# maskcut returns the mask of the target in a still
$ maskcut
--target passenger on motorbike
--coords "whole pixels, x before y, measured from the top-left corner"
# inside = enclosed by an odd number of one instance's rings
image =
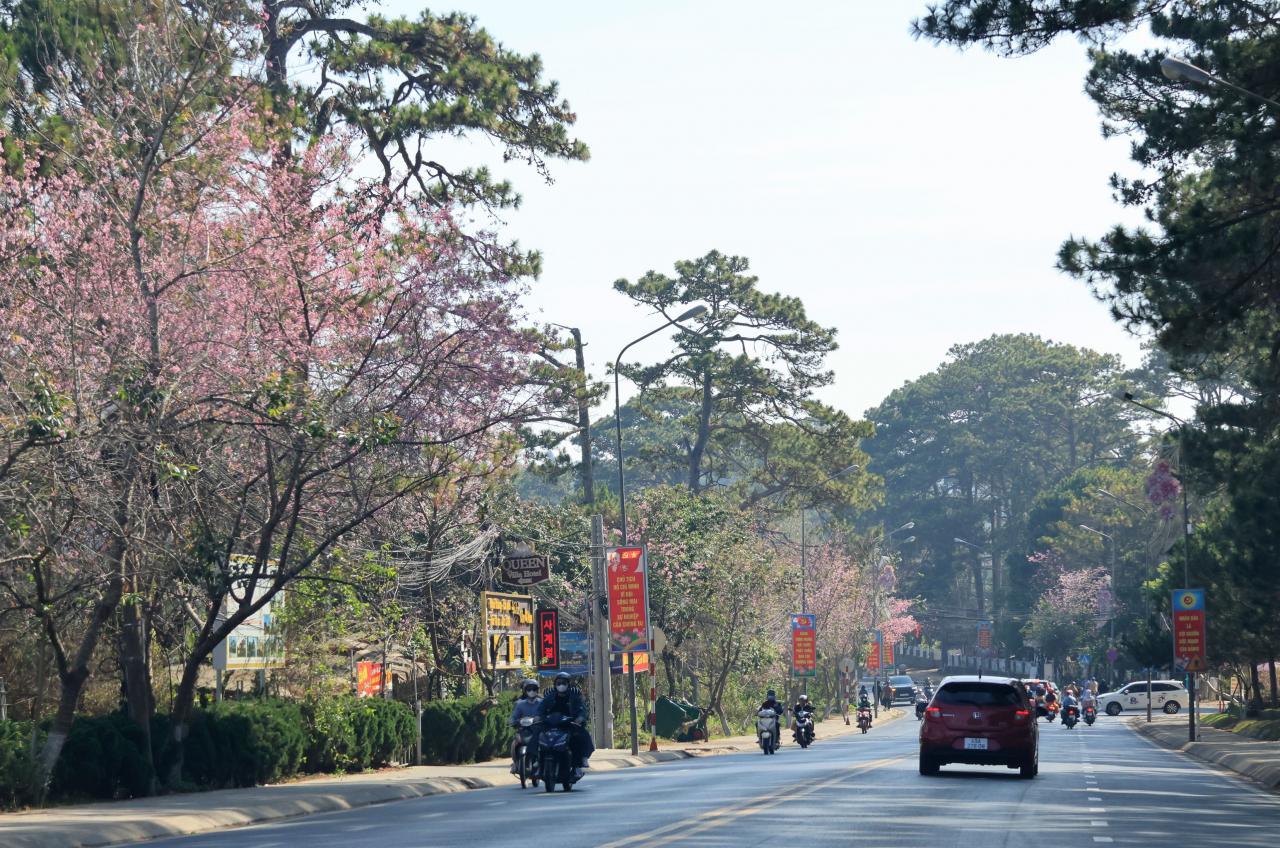
[[[565,672],[560,672],[555,678],[554,687],[541,701],[538,710],[538,715],[545,723],[552,714],[561,715],[570,721],[570,743],[576,777],[581,777],[582,770],[589,767],[588,761],[595,748],[589,733],[585,728],[587,713],[585,702],[580,691],[571,685],[571,676]]]
[[[794,707],[792,707],[792,713],[797,719],[804,715],[812,720],[814,715],[814,707],[809,701],[807,694],[800,694]],[[814,738],[815,734],[812,723],[809,730],[809,739]]]
[[[527,717],[537,717],[542,700],[540,695],[538,682],[531,678],[522,681],[522,697],[516,700],[509,722],[510,727],[517,728],[517,733],[513,734],[511,749],[512,761],[511,774],[518,773],[519,761],[520,735],[518,731],[520,719]],[[536,725],[530,729],[533,736],[535,746],[538,729]]]

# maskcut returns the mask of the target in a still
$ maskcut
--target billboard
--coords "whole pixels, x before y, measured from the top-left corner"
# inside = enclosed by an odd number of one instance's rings
[[[790,616],[792,641],[792,677],[815,677],[817,673],[816,642],[816,616],[812,614],[797,613]]]
[[[647,597],[647,562],[643,546],[629,546],[608,549],[606,563],[608,606],[611,653],[648,652],[650,642]]]
[[[625,654],[610,654],[610,674],[615,675],[624,674],[631,670],[632,663],[636,673],[644,673],[652,671],[648,652],[633,652]]]
[[[226,671],[233,670],[254,670],[286,667],[286,656],[284,627],[278,613],[284,606],[284,591],[277,593],[258,610],[241,623],[213,650],[213,662],[215,669]],[[254,602],[266,595],[272,577],[259,578],[254,594]],[[223,600],[222,619],[228,618],[239,604],[230,595]],[[253,568],[254,561],[252,557],[240,555],[232,555],[233,562],[246,568]],[[232,594],[243,596],[248,591],[248,580],[238,581]]]
[[[481,596],[482,617],[485,634],[486,666],[492,670],[516,670],[534,665],[533,640],[534,607],[532,596],[484,591]]]
[[[559,635],[559,666],[557,670],[545,669],[539,669],[540,674],[551,675],[562,671],[574,676],[582,676],[590,673],[590,654],[591,644],[588,634],[584,631],[561,631]]]

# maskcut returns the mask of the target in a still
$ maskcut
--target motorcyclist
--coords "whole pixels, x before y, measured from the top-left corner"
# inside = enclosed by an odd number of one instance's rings
[[[516,700],[509,722],[510,726],[518,729],[520,719],[527,717],[537,717],[542,700],[539,689],[539,684],[537,680],[530,678],[522,682],[522,697]],[[520,735],[518,731],[513,736],[511,747],[512,762],[511,773],[518,774],[519,758]],[[536,744],[537,729],[536,724],[532,729]]]
[[[929,701],[929,697],[924,687],[919,687],[916,691],[915,710],[917,717],[921,717],[924,713]]]
[[[870,709],[872,705],[870,698],[865,685],[861,685],[859,693],[859,702],[858,706],[859,710],[864,709]]]
[[[1092,707],[1096,712],[1097,702],[1097,698],[1093,691],[1086,685],[1083,691],[1080,699],[1082,708],[1085,709]]]
[[[585,702],[579,689],[571,685],[571,676],[566,672],[560,672],[555,678],[553,687],[541,701],[537,714],[546,722],[552,714],[561,715],[570,720],[570,747],[576,776],[580,778],[584,769],[589,767],[589,758],[594,750],[593,742],[585,726],[587,719],[587,711]]]
[[[798,697],[797,702],[792,708],[791,713],[798,719],[802,714],[807,716],[812,719],[815,711],[813,705],[809,700],[807,694],[802,693]],[[812,723],[809,732],[810,739],[814,738],[815,734]]]
[[[778,739],[781,726],[781,717],[786,713],[786,707],[778,700],[775,690],[767,689],[766,698],[761,704],[757,711],[769,710],[773,710],[775,714],[774,725],[774,739]]]

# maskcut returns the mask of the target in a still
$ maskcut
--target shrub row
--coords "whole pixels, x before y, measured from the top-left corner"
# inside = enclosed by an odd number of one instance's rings
[[[194,790],[239,787],[276,782],[301,773],[346,772],[383,767],[394,761],[397,753],[411,750],[415,740],[412,709],[400,702],[342,697],[297,703],[274,699],[227,702],[194,712],[184,744],[183,789]],[[76,718],[55,768],[50,785],[50,800],[110,799],[143,795],[155,776],[165,774],[175,755],[170,744],[170,724],[168,716],[156,716],[152,725],[154,763],[142,755],[142,733],[126,716],[120,714]],[[29,803],[27,791],[32,771],[29,723],[0,722],[0,807]]]
[[[429,764],[452,764],[482,761],[508,755],[512,732],[508,725],[516,693],[507,692],[494,698],[470,697],[428,702],[422,706],[423,759]]]

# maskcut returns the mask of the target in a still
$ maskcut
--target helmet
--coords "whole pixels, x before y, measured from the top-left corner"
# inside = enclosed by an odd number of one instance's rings
[[[766,697],[770,699],[776,698],[775,690],[769,689],[766,694]]]
[[[571,676],[568,672],[562,671],[555,676],[556,684],[562,681],[567,683],[571,680]]]
[[[804,702],[808,700],[808,695],[803,693],[798,696],[798,700],[801,702]]]
[[[539,689],[540,685],[537,680],[530,678],[523,680],[521,687],[522,692],[526,692],[530,689]]]

